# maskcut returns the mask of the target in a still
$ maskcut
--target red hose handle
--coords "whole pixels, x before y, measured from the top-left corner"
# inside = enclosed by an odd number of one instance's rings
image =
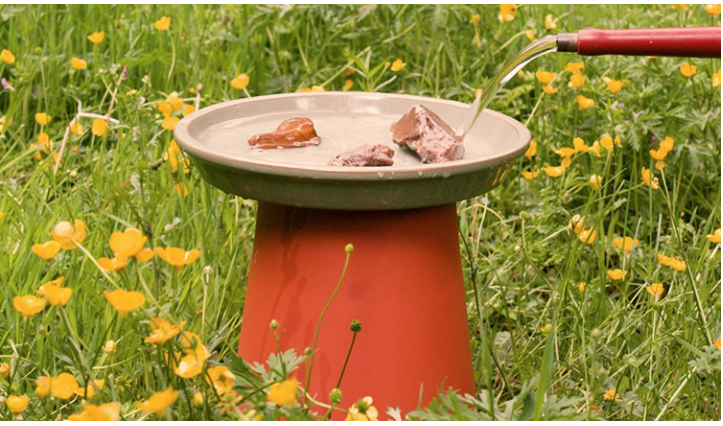
[[[688,28],[630,29],[602,30],[590,28],[581,30],[576,34],[558,34],[558,51],[573,52],[586,56],[607,55],[671,56],[684,57],[721,58],[721,27],[691,27]]]

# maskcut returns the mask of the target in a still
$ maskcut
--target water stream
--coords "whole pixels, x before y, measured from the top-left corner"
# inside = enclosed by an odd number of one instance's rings
[[[530,62],[535,59],[546,54],[557,51],[557,36],[547,36],[533,42],[515,56],[512,60],[505,64],[501,71],[484,87],[482,92],[469,107],[456,131],[456,135],[463,138],[472,127],[480,115],[489,104],[501,88],[524,67]]]

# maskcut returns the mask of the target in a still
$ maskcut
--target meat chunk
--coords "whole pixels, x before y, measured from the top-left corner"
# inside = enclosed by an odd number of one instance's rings
[[[394,164],[392,158],[395,154],[394,150],[386,146],[379,144],[375,145],[367,144],[341,154],[337,156],[328,163],[329,166],[362,167],[383,166],[390,166]]]
[[[284,148],[297,148],[321,144],[321,139],[317,134],[312,121],[308,118],[293,118],[285,120],[278,126],[274,132],[255,135],[247,141],[252,147],[261,149]]]
[[[391,125],[392,137],[394,142],[413,151],[419,156],[423,163],[436,163],[461,159],[464,154],[464,148],[461,139],[456,137],[451,127],[432,111],[421,105],[415,105],[399,120]]]

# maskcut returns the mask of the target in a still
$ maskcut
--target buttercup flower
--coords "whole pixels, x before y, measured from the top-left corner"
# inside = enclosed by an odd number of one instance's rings
[[[190,161],[186,158],[182,154],[180,149],[175,140],[171,140],[168,149],[168,158],[171,169],[174,174],[178,169],[179,163],[183,165],[183,173],[189,173],[190,171],[189,167]]]
[[[82,125],[79,121],[74,121],[70,126],[70,133],[77,135],[78,135],[82,134],[84,130]]]
[[[640,241],[637,239],[633,240],[633,238],[626,236],[622,238],[614,238],[613,243],[619,250],[623,250],[626,254],[630,252],[634,248],[635,248]]]
[[[182,350],[184,354],[188,355],[193,354],[197,356],[199,362],[204,362],[211,356],[207,349],[202,343],[201,339],[196,333],[185,331],[182,336],[178,343]]]
[[[33,245],[31,249],[33,253],[34,253],[43,259],[48,261],[56,256],[60,250],[60,245],[55,241],[50,241],[45,243]]]
[[[35,381],[36,386],[36,390],[35,392],[40,398],[44,398],[50,395],[52,378],[47,376],[42,376]]]
[[[531,158],[536,155],[537,151],[537,141],[533,139],[533,140],[530,141],[530,145],[524,155],[524,156],[529,159],[533,159]]]
[[[72,289],[58,286],[54,285],[45,285],[44,288],[43,293],[48,303],[52,306],[65,306],[69,301],[71,297],[72,293]]]
[[[76,57],[72,57],[71,60],[71,67],[75,70],[83,70],[87,68],[87,62],[83,60]]]
[[[516,4],[499,4],[500,11],[498,17],[499,21],[504,23],[505,22],[509,22],[514,20],[516,11]]]
[[[60,248],[67,250],[71,250],[76,248],[76,243],[79,244],[83,242],[87,235],[86,228],[84,222],[76,218],[73,225],[66,221],[59,222],[54,228],[52,233],[52,237],[60,246]]]
[[[544,167],[543,170],[548,176],[553,177],[557,177],[561,176],[564,172],[565,171],[565,167],[559,166],[547,166],[549,167]]]
[[[174,373],[180,377],[185,379],[189,379],[198,376],[202,371],[204,361],[199,358],[195,353],[191,353],[183,356],[178,362],[176,367],[174,369]]]
[[[585,65],[583,61],[578,61],[580,62],[570,62],[566,64],[565,70],[569,72],[575,73],[579,73],[582,68],[584,68]]]
[[[611,93],[615,94],[619,92],[623,87],[623,82],[618,80],[614,80],[606,79],[605,82],[607,86]]]
[[[171,107],[171,113],[173,114],[179,111],[183,108],[184,104],[182,99],[177,92],[173,92],[168,95],[166,99],[166,103]]]
[[[687,267],[686,261],[679,259],[674,258],[676,257],[669,257],[658,252],[657,257],[658,262],[662,265],[670,267],[675,270],[680,272],[685,270]]]
[[[118,254],[112,258],[102,257],[96,260],[103,270],[107,272],[118,272],[124,269],[127,264],[127,258],[122,255]]]
[[[172,131],[178,123],[180,120],[180,118],[175,116],[168,116],[163,119],[163,120],[161,124],[161,127],[166,130]]]
[[[593,174],[590,178],[589,180],[589,184],[593,190],[597,190],[599,189],[602,182],[602,176]]]
[[[73,421],[118,421],[120,412],[120,404],[113,402],[98,405],[90,404],[84,404],[82,408],[84,410],[79,414],[69,415],[68,420]]]
[[[541,71],[537,71],[535,74],[536,78],[544,85],[546,85],[553,81],[557,75],[556,73],[552,72]]]
[[[11,369],[9,364],[4,362],[0,364],[0,377],[6,378],[9,376]]]
[[[207,369],[207,376],[206,380],[208,384],[213,386],[217,394],[220,395],[226,394],[232,390],[236,377],[226,366],[217,366]]]
[[[17,311],[23,315],[25,319],[28,319],[34,315],[42,311],[45,307],[46,302],[45,299],[40,298],[30,295],[24,296],[15,296],[13,299],[13,305]]]
[[[195,112],[195,107],[192,105],[186,105],[183,107],[182,116],[185,117]]]
[[[611,279],[615,281],[623,279],[627,274],[627,271],[619,269],[613,269],[615,270],[610,270],[606,271],[607,276]]]
[[[79,387],[78,383],[74,376],[68,373],[60,373],[57,377],[51,378],[50,382],[51,394],[53,397],[64,400],[70,399]]]
[[[351,90],[354,84],[353,80],[349,79],[346,79],[344,85],[344,90]]]
[[[643,167],[641,173],[642,179],[645,184],[650,187],[654,190],[659,189],[659,182],[657,177],[651,176],[651,172],[650,169]]]
[[[134,291],[118,290],[112,291],[105,290],[103,293],[108,301],[116,310],[121,318],[129,312],[136,310],[145,302],[145,296],[141,293]]]
[[[166,390],[154,393],[148,400],[138,403],[137,405],[139,409],[147,413],[154,413],[160,417],[164,417],[166,414],[168,409],[178,398],[179,391],[174,391],[172,387],[166,388]]]
[[[116,352],[117,346],[114,340],[109,340],[105,342],[103,349],[105,353],[111,353]]]
[[[345,420],[348,421],[378,421],[378,411],[373,405],[373,400],[369,395],[351,406]]]
[[[721,339],[720,337],[714,341],[714,345],[720,350],[721,350]]]
[[[557,88],[555,88],[548,85],[544,85],[543,88],[543,90],[546,94],[551,95],[552,95],[558,92],[560,90]]]
[[[612,401],[613,400],[619,399],[619,396],[614,389],[609,389],[604,392],[603,397],[604,400]]]
[[[664,294],[665,290],[664,286],[660,283],[653,283],[653,284],[646,286],[645,289],[649,294],[657,299],[661,297]]]
[[[325,91],[324,87],[316,85],[313,85],[315,86],[305,88],[300,91],[302,92],[325,92]]]
[[[713,74],[711,79],[711,83],[713,87],[719,87],[721,84],[721,69],[720,69],[715,73]]]
[[[248,85],[250,81],[250,77],[246,74],[245,73],[241,73],[233,79],[231,80],[230,84],[234,89],[241,90],[245,89]]]
[[[100,44],[103,40],[105,35],[104,31],[99,31],[91,34],[87,36],[87,39],[91,42],[95,44]]]
[[[6,49],[3,49],[0,53],[0,61],[1,61],[7,64],[13,64],[15,61],[15,57],[11,51]]]
[[[9,411],[13,414],[17,415],[23,412],[27,409],[29,402],[29,398],[25,395],[18,396],[14,395],[9,395],[5,401]]]
[[[35,119],[37,123],[41,126],[45,126],[46,125],[51,121],[52,117],[46,113],[36,113],[35,115]]]
[[[704,9],[708,14],[716,16],[721,14],[721,4],[704,4]]]
[[[582,110],[588,109],[594,106],[595,104],[594,100],[586,97],[582,95],[579,95],[575,97],[577,101],[579,106],[579,109]]]
[[[92,382],[88,382],[85,389],[79,386],[76,390],[75,394],[86,399],[90,399],[94,397],[97,391],[103,390],[105,382],[104,380],[93,380]]]
[[[526,37],[527,37],[529,41],[534,41],[536,37],[535,33],[531,30],[526,30],[524,33]]]
[[[599,141],[600,145],[608,151],[613,151],[614,147],[615,146],[619,146],[621,142],[621,137],[617,136],[613,139],[610,135],[605,135],[601,137]]]
[[[93,120],[92,127],[92,132],[95,136],[99,137],[105,134],[108,128],[108,123],[105,119],[97,118]]]
[[[477,14],[475,14],[471,16],[469,23],[474,24],[475,24],[479,23],[481,19],[481,15]]]
[[[682,75],[688,78],[689,78],[696,74],[697,72],[697,66],[693,65],[689,63],[685,63],[679,67],[679,70]]]
[[[570,79],[568,85],[570,88],[574,88],[581,87],[585,84],[586,79],[584,75],[583,74],[579,72],[574,72],[570,77]]]
[[[128,228],[124,231],[119,231],[112,233],[109,242],[110,247],[115,254],[128,258],[132,257],[141,258],[140,261],[146,261],[153,257],[154,255],[153,251],[149,249],[144,250],[143,247],[147,240],[147,239],[137,228]]]
[[[201,252],[195,249],[186,252],[184,249],[173,247],[162,248],[157,247],[153,250],[161,259],[180,270],[185,265],[189,264],[196,260],[200,256]]]
[[[557,28],[557,23],[553,16],[549,14],[545,16],[544,24],[546,29],[551,30],[553,30]]]
[[[397,72],[402,70],[406,65],[401,59],[397,58],[393,63],[391,67],[391,69],[393,72]]]
[[[169,30],[171,21],[171,18],[167,16],[164,16],[158,20],[154,22],[154,28],[157,30],[161,31],[165,31]]]
[[[524,171],[521,173],[524,178],[529,181],[533,180],[535,178],[540,174],[539,170],[534,170],[536,171]]]
[[[717,228],[719,229],[716,229],[713,235],[707,235],[706,237],[709,241],[718,244],[722,243],[721,242],[721,228]]]
[[[157,344],[162,343],[180,334],[181,330],[186,323],[186,320],[176,325],[173,324],[167,320],[159,317],[152,317],[149,323],[152,334],[144,339],[145,343]]]
[[[596,238],[597,233],[592,226],[591,228],[583,229],[577,233],[578,239],[582,242],[586,244],[591,245],[593,244]]]
[[[290,406],[296,404],[297,400],[298,381],[293,377],[282,382],[273,384],[269,389],[267,396],[267,401],[275,404],[279,406]]]

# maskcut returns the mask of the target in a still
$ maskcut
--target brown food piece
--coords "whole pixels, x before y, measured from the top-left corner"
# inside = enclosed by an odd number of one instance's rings
[[[413,151],[419,156],[423,163],[436,163],[461,159],[464,154],[464,148],[461,139],[456,137],[451,127],[432,111],[421,105],[415,105],[399,120],[391,125],[390,129],[393,133],[392,138],[394,142]]]
[[[337,156],[328,163],[329,166],[362,167],[383,166],[392,166],[393,162],[392,158],[395,154],[394,150],[386,146],[379,144],[375,145],[367,144],[341,154]]]
[[[284,148],[297,148],[321,144],[321,139],[317,134],[312,121],[308,118],[299,117],[285,120],[278,126],[274,132],[255,135],[247,141],[252,147],[261,149]]]

